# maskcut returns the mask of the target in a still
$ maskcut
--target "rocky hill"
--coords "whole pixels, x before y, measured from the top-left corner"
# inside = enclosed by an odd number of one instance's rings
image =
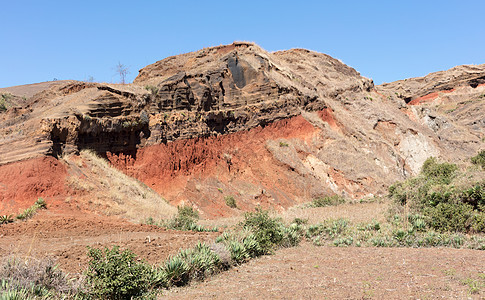
[[[423,161],[431,155],[458,161],[473,155],[484,146],[485,66],[463,66],[417,78],[378,86],[338,60],[327,55],[302,49],[295,49],[270,53],[251,43],[234,43],[167,58],[141,69],[133,84],[123,85],[69,81],[50,86],[30,97],[25,97],[0,115],[0,201],[21,201],[22,195],[47,195],[51,197],[95,197],[95,191],[75,191],[62,180],[23,188],[39,191],[25,194],[17,188],[15,182],[23,179],[20,174],[5,180],[20,164],[32,168],[49,168],[42,156],[58,158],[67,177],[73,176],[82,180],[82,172],[72,172],[72,167],[62,157],[76,155],[83,149],[90,149],[109,159],[113,166],[143,182],[175,205],[183,202],[196,206],[208,217],[234,214],[240,211],[225,205],[225,198],[234,197],[240,210],[248,210],[256,206],[284,208],[321,196],[335,193],[354,198],[377,195],[385,192],[389,184],[418,172]],[[58,193],[49,194],[53,186],[65,186]]]

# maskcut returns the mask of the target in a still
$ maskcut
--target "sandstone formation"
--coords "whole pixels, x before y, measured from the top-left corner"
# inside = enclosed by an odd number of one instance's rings
[[[59,158],[88,148],[107,158],[115,167],[145,183],[175,205],[183,202],[196,206],[208,217],[234,214],[240,211],[224,205],[224,197],[234,196],[240,210],[249,210],[257,206],[283,208],[308,201],[315,197],[337,193],[347,197],[358,198],[385,193],[388,185],[418,172],[426,157],[437,156],[457,161],[469,157],[484,147],[484,122],[485,66],[463,66],[417,78],[374,87],[372,80],[363,77],[354,69],[327,55],[302,49],[295,49],[270,53],[251,43],[234,43],[167,58],[141,69],[133,84],[123,85],[70,81],[51,86],[26,99],[25,103],[0,114],[0,166],[0,200],[12,195],[13,184],[2,179],[7,174],[3,171],[22,161],[47,155]]]

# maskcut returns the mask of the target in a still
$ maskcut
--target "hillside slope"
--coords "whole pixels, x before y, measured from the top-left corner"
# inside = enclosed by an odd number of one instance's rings
[[[302,49],[295,49],[270,53],[251,43],[236,43],[166,58],[142,69],[133,84],[124,85],[72,82],[54,86],[29,98],[26,105],[11,108],[0,116],[0,176],[17,164],[46,155],[60,157],[89,149],[108,159],[115,167],[145,183],[174,205],[185,203],[198,207],[207,218],[234,214],[260,206],[281,209],[325,195],[336,193],[353,199],[385,193],[388,185],[418,172],[423,161],[431,155],[456,160],[471,156],[484,147],[483,94],[482,78],[485,74],[485,66],[464,67],[425,77],[374,87],[373,82],[339,61],[327,55]],[[16,184],[1,179],[0,192],[8,196]],[[225,205],[226,197],[235,197],[238,210]],[[7,201],[25,201],[15,196]],[[67,186],[65,195],[74,194]],[[432,98],[434,102],[418,100]],[[38,195],[48,195],[39,190]]]

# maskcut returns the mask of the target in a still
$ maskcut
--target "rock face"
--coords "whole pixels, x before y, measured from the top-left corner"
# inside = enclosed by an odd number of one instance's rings
[[[485,66],[464,66],[427,76],[374,87],[373,82],[339,61],[324,54],[298,49],[270,53],[251,43],[235,43],[167,58],[141,69],[133,84],[121,85],[77,82],[71,81],[52,86],[25,100],[24,104],[0,114],[0,165],[46,155],[58,157],[88,148],[108,158],[114,166],[145,183],[174,204],[191,203],[211,218],[237,212],[224,204],[224,197],[233,196],[241,209],[248,210],[257,206],[282,208],[310,200],[315,197],[336,193],[356,198],[384,193],[388,185],[418,172],[426,157],[435,156],[456,160],[474,155],[483,145],[484,125],[484,85]]]

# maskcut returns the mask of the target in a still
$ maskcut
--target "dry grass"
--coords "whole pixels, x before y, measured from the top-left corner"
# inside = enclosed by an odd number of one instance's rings
[[[89,197],[88,203],[107,215],[119,215],[124,217],[133,221],[142,222],[149,217],[156,219],[166,219],[176,214],[177,209],[165,201],[161,196],[141,182],[131,177],[112,167],[105,159],[101,158],[91,151],[84,150],[79,153],[84,165],[69,156],[63,158],[72,168],[76,169],[77,174],[73,175],[68,178],[68,184],[71,188],[81,191],[86,195],[83,198]]]
[[[343,218],[348,220],[353,223],[368,223],[374,220],[380,222],[386,222],[387,213],[391,201],[383,200],[372,202],[367,202],[361,203],[355,202],[342,204],[333,206],[321,207],[310,207],[307,204],[295,206],[280,213],[272,212],[271,215],[277,217],[282,217],[285,223],[291,223],[295,218],[308,219],[308,224],[316,224],[321,223],[326,220]],[[200,220],[197,224],[207,227],[229,228],[244,220],[244,214],[240,214],[242,215],[212,220]]]
[[[389,207],[389,201],[375,201],[377,202],[363,203],[347,203],[333,206],[321,207],[314,207],[297,206],[289,209],[282,214],[283,219],[287,222],[290,222],[296,218],[307,219],[309,224],[317,224],[330,219],[344,218],[354,223],[362,223],[374,220],[381,222],[385,221],[387,212]]]

